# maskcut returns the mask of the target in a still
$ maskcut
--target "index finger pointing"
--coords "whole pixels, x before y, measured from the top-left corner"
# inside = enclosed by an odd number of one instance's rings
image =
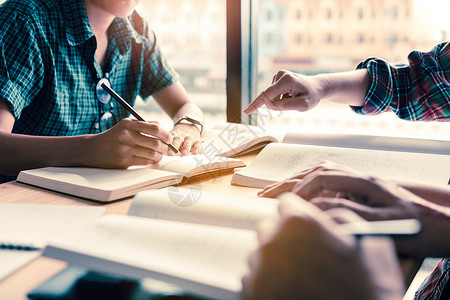
[[[257,98],[248,105],[249,106],[242,111],[246,114],[254,113],[253,112],[257,109],[262,106],[267,102],[270,101],[270,98],[266,95],[266,91],[263,91]]]
[[[253,112],[258,108],[270,101],[274,100],[279,99],[281,95],[290,93],[291,89],[289,80],[284,76],[277,81],[271,85],[258,96],[243,112],[249,114]]]

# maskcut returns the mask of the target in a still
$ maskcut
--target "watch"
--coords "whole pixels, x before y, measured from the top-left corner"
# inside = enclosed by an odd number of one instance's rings
[[[196,126],[200,130],[200,134],[202,133],[203,129],[203,124],[202,119],[193,115],[186,114],[186,115],[182,117],[182,118],[175,122],[174,126],[176,126],[178,124],[187,124]]]

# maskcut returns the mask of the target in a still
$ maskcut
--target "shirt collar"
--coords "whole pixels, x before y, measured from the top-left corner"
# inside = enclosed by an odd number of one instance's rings
[[[136,13],[134,12],[131,17],[125,18],[115,18],[113,22],[110,27],[111,38],[115,40],[118,48],[121,54],[123,54],[130,49],[131,42],[131,38],[137,43],[142,43],[143,39],[142,34],[139,34],[133,26],[132,21]]]
[[[89,22],[86,11],[85,6],[82,0],[61,0],[60,4],[64,17],[66,21],[66,35],[69,45],[74,46],[80,45],[88,40],[94,36],[94,33]]]
[[[68,43],[72,46],[77,46],[85,42],[94,36],[94,33],[88,19],[85,6],[82,0],[68,0],[64,1],[60,1],[65,20],[67,20],[66,33]],[[130,38],[134,39],[136,43],[142,43],[143,39],[142,35],[133,28],[132,20],[138,16],[136,12],[133,12],[132,16],[125,18],[115,18],[110,28],[112,38],[116,40],[116,43],[121,54],[126,53],[130,47]]]

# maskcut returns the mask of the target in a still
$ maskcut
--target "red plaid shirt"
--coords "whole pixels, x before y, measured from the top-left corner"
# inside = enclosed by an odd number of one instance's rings
[[[435,268],[415,294],[414,299],[417,300],[450,300],[450,258],[445,258],[440,261]]]

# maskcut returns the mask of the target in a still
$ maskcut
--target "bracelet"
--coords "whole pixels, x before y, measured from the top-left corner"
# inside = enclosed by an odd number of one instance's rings
[[[197,127],[200,131],[200,134],[202,134],[203,130],[203,123],[201,119],[197,117],[192,115],[187,114],[184,116],[176,122],[175,122],[174,126],[176,126],[178,124],[184,124],[193,125]]]

